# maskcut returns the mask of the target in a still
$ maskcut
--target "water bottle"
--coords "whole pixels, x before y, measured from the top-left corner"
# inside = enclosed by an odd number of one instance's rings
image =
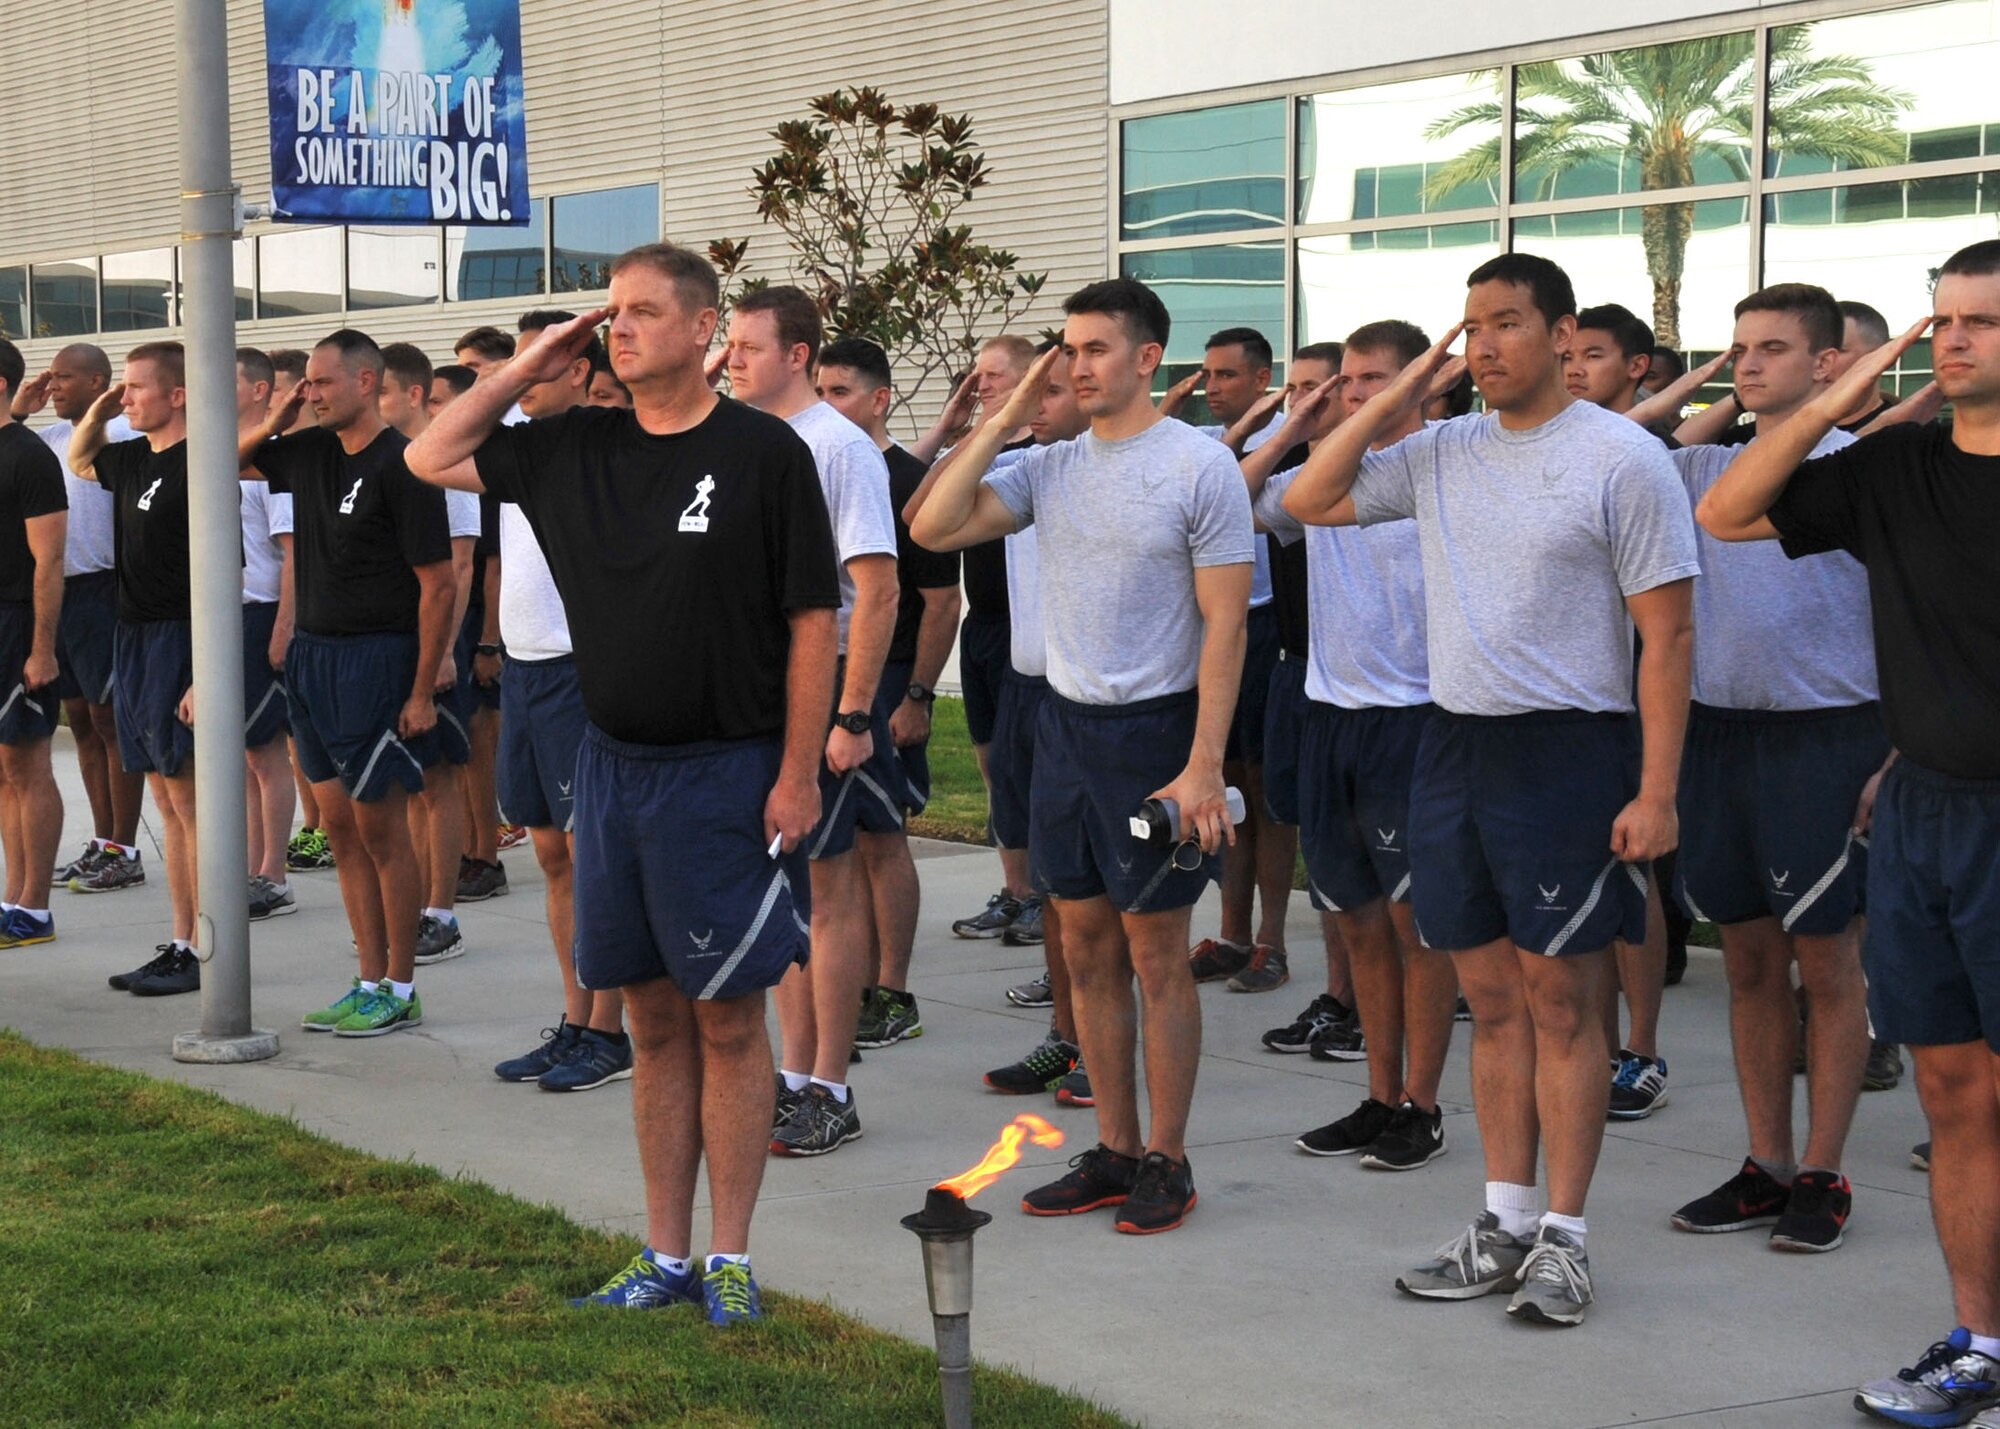
[[[1165,848],[1180,842],[1181,815],[1177,800],[1161,797],[1152,797],[1144,801],[1128,822],[1131,834],[1134,839],[1150,846]],[[1246,805],[1240,790],[1230,785],[1225,791],[1226,806],[1231,823],[1240,826],[1246,818]]]

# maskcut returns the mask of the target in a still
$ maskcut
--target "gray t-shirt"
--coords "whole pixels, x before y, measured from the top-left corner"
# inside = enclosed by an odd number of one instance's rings
[[[1254,609],[1268,605],[1274,597],[1267,544],[1260,540],[1255,543],[1255,559],[1249,607]],[[1285,413],[1276,409],[1270,414],[1266,424],[1245,439],[1242,450],[1243,456],[1252,453],[1276,435],[1283,425]],[[1220,424],[1208,424],[1195,428],[1220,442],[1229,428]]]
[[[1305,688],[1309,699],[1349,709],[1415,706],[1429,702],[1428,656],[1421,545],[1416,527],[1407,521],[1365,528],[1304,526],[1282,508],[1282,497],[1303,467],[1295,467],[1271,476],[1253,505],[1255,517],[1286,546],[1303,537],[1307,544],[1309,651]]]
[[[1699,573],[1696,538],[1685,491],[1661,442],[1626,418],[1575,400],[1551,420],[1527,431],[1507,431],[1493,413],[1464,416],[1427,427],[1393,446],[1365,456],[1352,496],[1361,525],[1414,518],[1422,546],[1428,621],[1431,691],[1438,705],[1455,713],[1494,716],[1545,710],[1628,712],[1634,708],[1633,628],[1623,599]]]
[[[1192,575],[1197,568],[1252,563],[1256,543],[1241,469],[1227,449],[1183,423],[1166,419],[1129,438],[1107,442],[1091,434],[1029,451],[985,478],[1022,527],[1039,526],[1041,602],[1050,685],[1065,698],[1092,705],[1122,705],[1195,688],[1204,629]]]
[[[845,655],[856,590],[847,563],[858,557],[882,553],[894,558],[897,551],[886,463],[880,450],[865,432],[825,402],[818,402],[786,419],[812,451],[830,517],[838,560],[841,603],[839,614],[839,649]]]
[[[1776,541],[1722,542],[1702,531],[1699,539],[1703,573],[1694,586],[1695,632],[1692,697],[1701,704],[1737,710],[1809,710],[1857,705],[1878,699],[1867,573],[1859,561],[1839,551],[1790,560]],[[1690,502],[1697,504],[1743,447],[1699,446],[1670,454],[1684,481]],[[1810,455],[1825,456],[1854,443],[1849,433],[1829,431]]]
[[[37,434],[49,446],[62,466],[69,503],[64,564],[66,577],[114,569],[114,496],[94,481],[82,481],[70,471],[67,452],[74,429],[72,422],[61,420],[41,429]],[[129,440],[138,436],[121,413],[105,423],[106,444]]]

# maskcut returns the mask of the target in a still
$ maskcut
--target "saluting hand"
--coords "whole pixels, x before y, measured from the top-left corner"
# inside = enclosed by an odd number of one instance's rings
[[[24,383],[16,394],[11,404],[11,414],[17,419],[28,417],[40,412],[48,401],[53,374],[52,370],[44,372]]]
[[[1828,418],[1830,424],[1862,404],[1878,387],[1882,378],[1896,362],[1929,328],[1934,319],[1928,315],[1914,324],[1903,334],[1860,358],[1851,368],[1813,400],[1817,415]]]
[[[1010,432],[1028,424],[1036,415],[1047,387],[1049,375],[1058,361],[1063,360],[1063,350],[1058,346],[1041,355],[1032,363],[1019,383],[1009,395],[997,414],[987,420],[999,422],[1002,430]]]
[[[710,388],[718,387],[727,364],[728,350],[725,345],[704,357],[703,368],[704,379]]]
[[[125,383],[114,384],[96,398],[86,414],[85,420],[104,425],[121,413]]]
[[[307,396],[307,382],[303,378],[288,390],[281,404],[266,420],[266,430],[275,435],[280,435],[288,431],[296,421],[305,404]]]
[[[612,309],[599,308],[545,329],[506,365],[510,373],[525,379],[531,385],[560,378],[585,351],[596,334],[597,327],[611,315]]]
[[[1206,375],[1205,370],[1199,370],[1169,387],[1158,405],[1158,410],[1162,416],[1175,417],[1188,399],[1202,383]]]

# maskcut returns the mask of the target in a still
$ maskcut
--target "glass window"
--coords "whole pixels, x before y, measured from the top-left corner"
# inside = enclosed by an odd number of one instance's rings
[[[1265,334],[1282,358],[1285,338],[1284,248],[1281,242],[1258,242],[1128,253],[1122,257],[1121,273],[1152,286],[1167,307],[1173,323],[1166,355],[1154,378],[1157,392],[1202,366],[1208,336],[1226,327],[1250,326]],[[1282,381],[1282,361],[1274,365],[1274,380]],[[1207,421],[1190,409],[1182,414],[1190,420]]]
[[[65,337],[89,334],[98,331],[97,290],[97,260],[92,257],[59,262],[34,264],[31,271],[34,335],[38,337]]]
[[[1413,322],[1435,338],[1463,316],[1465,279],[1474,268],[1500,252],[1496,223],[1488,221],[1371,233],[1343,234],[1301,239],[1297,255],[1298,309],[1297,343],[1338,341],[1364,323],[1393,317]]]
[[[1731,344],[1733,305],[1750,290],[1747,217],[1740,199],[1713,204],[1714,213],[1700,214],[1709,204],[1675,203],[1558,217],[1551,233],[1548,218],[1519,220],[1515,223],[1514,248],[1547,256],[1562,266],[1570,277],[1581,307],[1617,302],[1652,323],[1658,343],[1679,349],[1721,350]]]
[[[1285,100],[1275,99],[1126,121],[1121,127],[1121,236],[1128,238],[1178,237],[1282,225],[1286,186]]]
[[[1331,222],[1489,207],[1499,203],[1500,86],[1493,75],[1458,75],[1314,95],[1298,101],[1298,222]]]
[[[27,314],[28,269],[23,266],[0,268],[0,336],[12,340],[20,340],[28,335]]]
[[[1757,93],[1753,35],[1744,32],[1522,66],[1517,71],[1514,139],[1518,202],[1596,196],[1748,180],[1751,117]]]
[[[554,247],[551,290],[560,292],[600,290],[608,287],[612,260],[631,247],[657,241],[660,236],[659,188],[655,183],[616,189],[554,197],[552,227]]]
[[[545,202],[536,199],[531,206],[529,225],[522,227],[448,227],[445,232],[447,298],[452,301],[533,296],[545,292],[547,276]]]
[[[254,319],[255,276],[255,238],[237,238],[232,245],[233,279],[236,318],[240,323]]]
[[[1991,0],[1956,0],[1950,3],[1780,27],[1772,29],[1768,175],[1871,167],[2000,153],[1990,121],[2000,120],[2000,96],[1995,96],[1992,77],[2000,66],[2000,7]],[[1822,170],[1803,168],[1801,161],[1817,158]]]
[[[424,304],[439,302],[439,271],[441,253],[438,229],[429,228],[356,226],[347,228],[347,307],[353,311]]]
[[[104,256],[102,263],[102,330],[108,332],[129,331],[168,327],[178,319],[173,310],[175,253],[171,248]]]
[[[342,231],[336,228],[273,231],[258,238],[258,281],[260,317],[267,318],[337,313],[342,306]]]

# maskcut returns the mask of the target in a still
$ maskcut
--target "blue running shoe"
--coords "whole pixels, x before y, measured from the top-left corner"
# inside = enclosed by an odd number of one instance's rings
[[[20,907],[8,911],[0,921],[0,948],[14,948],[49,942],[55,938],[55,926],[52,914],[39,919]]]
[[[1853,1403],[1857,1410],[1895,1423],[1932,1429],[1964,1424],[1980,1411],[2000,1404],[2000,1362],[1972,1348],[1969,1330],[1960,1326],[1944,1341],[1932,1344],[1914,1366],[1898,1371],[1895,1376],[1862,1386]]]
[[[570,1306],[578,1308],[597,1305],[623,1309],[657,1309],[685,1303],[702,1303],[704,1287],[692,1268],[678,1276],[653,1261],[649,1253],[643,1252],[594,1294],[569,1300]]]
[[[748,1262],[727,1261],[711,1255],[702,1286],[709,1322],[714,1325],[725,1326],[762,1319],[760,1289],[752,1278]]]

